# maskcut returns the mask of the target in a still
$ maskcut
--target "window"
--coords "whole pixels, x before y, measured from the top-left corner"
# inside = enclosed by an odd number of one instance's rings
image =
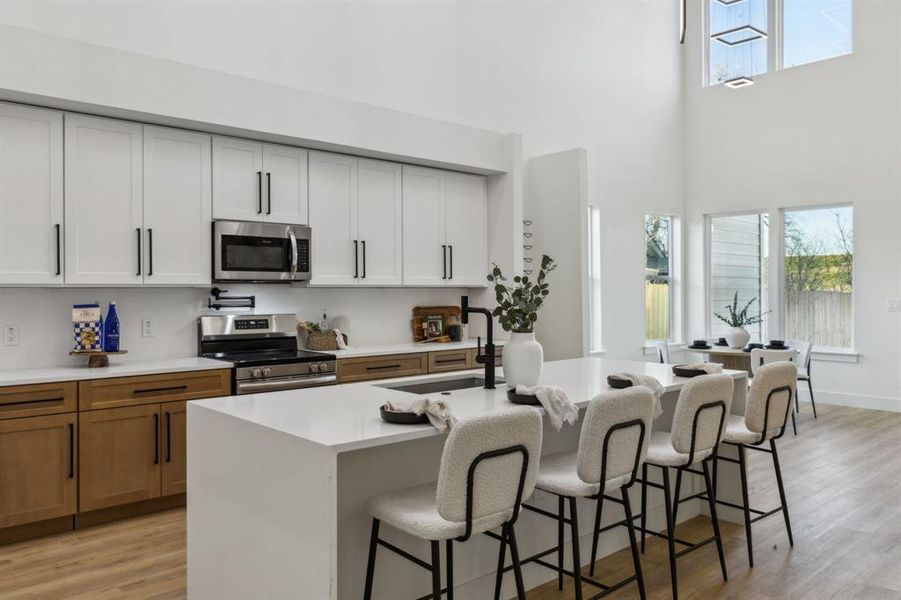
[[[784,263],[783,267],[784,303],[784,334],[785,338],[811,341],[815,347],[852,348],[853,240],[853,212],[851,206],[784,211]]]
[[[767,38],[767,0],[709,0],[709,27],[708,80],[712,85],[745,77],[751,77],[767,72],[768,53]]]
[[[792,67],[852,53],[852,9],[851,0],[782,0],[783,45],[782,68]]]
[[[764,213],[741,215],[715,216],[708,217],[708,257],[709,271],[708,294],[708,332],[711,337],[723,337],[729,326],[715,316],[715,312],[723,315],[725,306],[732,303],[736,293],[738,294],[739,308],[750,302],[749,315],[762,317],[764,321],[748,328],[754,341],[769,339],[767,317],[769,302],[769,215]]]
[[[672,241],[673,221],[671,217],[655,215],[645,215],[646,248],[645,287],[645,327],[647,339],[671,339],[671,319],[673,303],[672,266]]]
[[[590,332],[590,352],[602,351],[601,328],[601,285],[600,260],[601,256],[600,241],[601,232],[600,223],[600,208],[592,205],[589,209],[589,258],[588,262],[589,270]]]

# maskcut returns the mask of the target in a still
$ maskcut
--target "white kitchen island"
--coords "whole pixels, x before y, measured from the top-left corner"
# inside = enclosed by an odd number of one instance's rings
[[[436,480],[445,436],[429,425],[403,426],[383,423],[378,408],[390,398],[411,397],[408,393],[382,387],[406,380],[393,380],[193,401],[188,404],[188,594],[190,599],[348,599],[361,597],[371,520],[362,508],[368,498],[376,494]],[[687,380],[673,375],[669,365],[595,358],[585,358],[545,363],[541,383],[563,387],[580,409],[597,393],[608,390],[606,374],[621,371],[654,375],[664,386],[663,415],[654,422],[655,430],[668,430],[678,391]],[[475,536],[455,549],[455,589],[460,598],[491,597],[498,545],[486,536]],[[373,597],[386,599],[415,598],[430,591],[429,573],[387,551],[378,554]],[[430,396],[446,400],[460,419],[512,407],[502,383],[495,391],[477,388]],[[556,526],[549,520],[525,510],[516,525],[521,557],[555,544]],[[557,432],[546,424],[542,454],[576,449],[580,423]],[[383,526],[383,537],[421,556],[427,556],[428,544]],[[747,372],[725,371],[735,379],[732,413],[742,414],[747,390]],[[583,524],[582,563],[589,562],[593,502],[580,503]],[[600,537],[599,557],[626,546],[625,529],[618,528]],[[649,490],[648,526],[663,529],[662,497],[657,490]],[[527,589],[556,577],[553,572],[531,563],[523,569]],[[736,500],[737,478],[721,472],[719,488]],[[680,521],[699,514],[699,502],[687,502],[679,512]],[[530,503],[553,509],[550,497],[537,490]],[[410,377],[409,381],[453,379],[464,373]],[[622,518],[617,507],[605,511],[605,524]],[[512,576],[505,583],[506,598],[513,595]],[[633,487],[633,507],[638,507],[638,485]]]

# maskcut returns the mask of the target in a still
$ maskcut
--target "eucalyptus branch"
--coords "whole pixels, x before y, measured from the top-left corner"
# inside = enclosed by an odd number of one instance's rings
[[[532,280],[526,275],[518,275],[513,278],[514,285],[509,285],[500,268],[495,263],[491,274],[487,275],[487,280],[493,283],[497,304],[492,313],[499,321],[504,330],[519,333],[529,333],[533,331],[534,324],[537,320],[537,314],[549,293],[549,285],[545,280],[548,274],[556,268],[553,259],[546,255],[542,255],[541,263],[536,280]]]

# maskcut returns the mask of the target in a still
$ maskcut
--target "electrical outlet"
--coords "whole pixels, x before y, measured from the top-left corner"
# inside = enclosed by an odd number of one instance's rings
[[[142,337],[154,337],[154,325],[152,320],[148,319],[142,319]]]
[[[5,324],[3,327],[3,346],[15,346],[19,344],[19,326],[14,324]]]
[[[897,298],[893,299],[886,299],[886,310],[890,312],[901,312],[901,298]]]

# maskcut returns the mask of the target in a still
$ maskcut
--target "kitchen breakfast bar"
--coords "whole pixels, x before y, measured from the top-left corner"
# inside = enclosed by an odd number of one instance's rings
[[[390,387],[414,381],[438,382],[480,375],[468,372],[202,400],[188,403],[188,596],[193,599],[299,598],[306,599],[350,599],[362,596],[371,519],[364,509],[368,497],[436,480],[445,437],[430,425],[398,425],[382,422],[378,408],[390,399],[411,399],[417,396]],[[596,358],[585,358],[544,363],[542,384],[562,387],[581,410],[595,394],[609,390],[605,377],[615,372],[651,375],[663,384],[662,415],[654,421],[654,430],[668,431],[679,390],[689,380],[672,375],[672,365]],[[499,544],[485,535],[458,545],[454,563],[455,590],[460,598],[491,597]],[[378,554],[378,570],[373,598],[416,598],[429,591],[429,574],[391,552]],[[445,400],[459,419],[512,408],[501,382],[495,390],[473,388],[426,396]],[[517,536],[523,557],[554,545],[557,527],[551,520],[524,510],[517,521]],[[542,454],[576,450],[581,421],[556,432],[545,418]],[[384,525],[381,536],[421,557],[428,557],[428,544]],[[731,413],[743,414],[748,382],[745,371],[724,371],[735,380]],[[734,501],[739,498],[738,476],[728,467],[720,467],[718,496]],[[648,494],[648,528],[664,530],[663,497],[655,489]],[[627,546],[626,529],[618,528],[600,537],[599,557]],[[556,577],[555,573],[532,563],[522,568],[527,589]],[[582,564],[590,562],[591,518],[582,520]],[[702,513],[700,501],[688,501],[679,512],[679,522]],[[554,497],[537,490],[528,503],[552,510]],[[701,478],[690,477],[683,485],[683,496],[701,490]],[[612,507],[604,513],[604,524],[623,518],[620,508]],[[514,595],[513,576],[504,578],[505,598]],[[632,487],[633,506],[638,506],[639,485]],[[585,503],[585,515],[593,514],[593,504]],[[724,510],[719,517],[731,518]]]

